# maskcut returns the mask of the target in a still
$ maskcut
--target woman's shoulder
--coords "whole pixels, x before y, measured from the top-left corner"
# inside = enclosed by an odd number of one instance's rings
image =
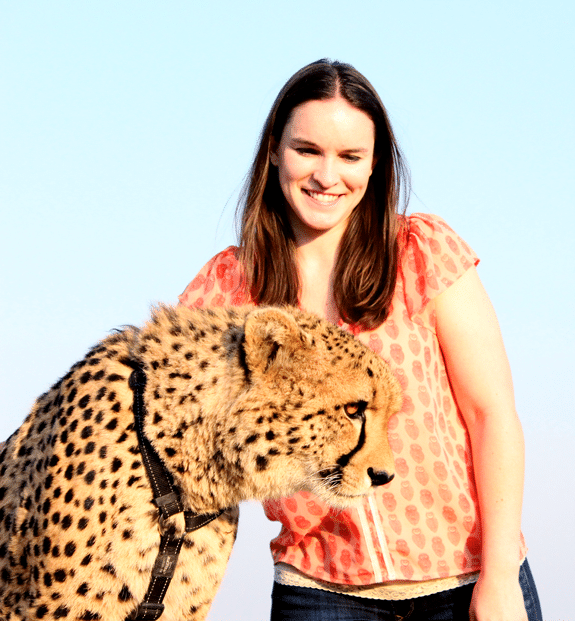
[[[238,256],[240,250],[235,246],[230,246],[214,256],[205,264],[179,297],[180,304],[191,307],[235,305],[239,305],[245,302],[242,285],[242,275]]]
[[[432,299],[449,287],[464,273],[479,262],[478,257],[468,244],[439,216],[432,214],[415,213],[405,216],[400,216],[399,239],[400,262],[398,279],[403,290],[409,314],[413,315],[425,306]]]
[[[456,237],[461,240],[468,249],[469,248],[455,231],[447,223],[443,218],[436,214],[420,213],[414,213],[407,215],[400,215],[400,229],[409,235],[419,236],[419,238],[448,238]]]
[[[426,262],[434,257],[439,258],[444,264],[443,268],[452,273],[458,272],[457,268],[451,265],[450,259],[459,264],[465,270],[478,262],[477,256],[468,244],[439,216],[433,214],[416,213],[400,217],[400,248],[403,253],[417,253],[425,257]]]

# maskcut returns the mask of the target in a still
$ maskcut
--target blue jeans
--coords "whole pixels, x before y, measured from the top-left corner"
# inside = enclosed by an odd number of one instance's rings
[[[368,599],[309,588],[288,586],[275,583],[272,594],[272,604],[271,621],[408,621],[468,621],[470,605],[474,584],[462,586],[451,590],[408,600],[397,601]],[[525,561],[521,566],[519,580],[523,593],[529,621],[543,621],[538,595],[528,563]]]

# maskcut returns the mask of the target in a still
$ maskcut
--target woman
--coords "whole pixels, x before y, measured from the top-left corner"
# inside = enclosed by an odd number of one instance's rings
[[[477,256],[439,217],[420,214],[405,216],[399,206],[408,193],[406,171],[383,105],[370,83],[350,65],[322,60],[302,68],[283,87],[266,121],[244,196],[239,249],[229,248],[209,261],[180,297],[182,305],[297,304],[346,328],[388,360],[404,389],[403,411],[390,421],[389,435],[396,461],[397,476],[352,510],[336,512],[305,493],[266,504],[267,517],[282,522],[282,531],[271,544],[276,570],[271,620],[403,619],[543,620],[525,556],[526,550],[520,530],[523,478],[523,434],[515,411],[510,372],[495,315],[476,273]]]

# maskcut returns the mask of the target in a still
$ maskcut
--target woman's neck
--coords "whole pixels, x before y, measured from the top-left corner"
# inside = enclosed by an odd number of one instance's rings
[[[339,243],[342,235],[333,235],[331,230],[322,234],[302,236],[296,235],[296,258],[302,290],[300,297],[301,306],[305,309],[331,321],[337,323],[340,318],[333,292],[333,278]]]

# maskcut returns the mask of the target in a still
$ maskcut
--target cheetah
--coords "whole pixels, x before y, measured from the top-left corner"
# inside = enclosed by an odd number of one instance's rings
[[[262,500],[308,490],[335,507],[347,507],[393,477],[394,464],[387,438],[387,420],[402,407],[399,385],[382,359],[348,333],[328,322],[293,308],[196,308],[159,306],[142,328],[126,327],[102,340],[37,402],[19,429],[8,439],[0,455],[0,620],[5,621],[48,619],[122,621],[127,618],[198,621],[205,619],[221,580],[236,536],[239,502],[249,499]],[[213,520],[195,532],[186,532],[186,512],[163,519],[153,496],[153,476],[148,474],[139,434],[149,443],[167,471],[185,511]],[[140,611],[152,577],[163,571],[157,563],[165,558],[158,552],[166,532],[180,539],[181,550],[162,603],[154,610]]]

